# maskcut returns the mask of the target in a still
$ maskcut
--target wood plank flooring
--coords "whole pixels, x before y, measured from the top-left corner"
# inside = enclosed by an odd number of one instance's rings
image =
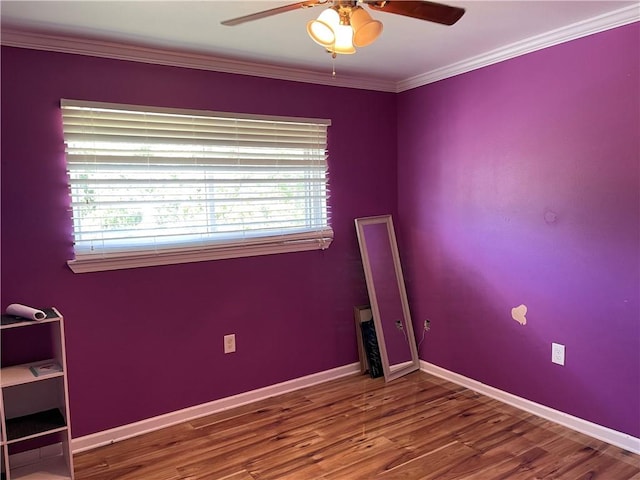
[[[74,459],[77,480],[375,480],[462,479],[495,480],[567,479],[640,480],[640,456],[583,435],[422,372],[416,372],[390,383],[360,375],[347,377],[205,417],[77,455]]]

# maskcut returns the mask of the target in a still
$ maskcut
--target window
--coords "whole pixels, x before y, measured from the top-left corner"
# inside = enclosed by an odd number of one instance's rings
[[[75,259],[67,262],[74,272],[105,270],[327,248],[333,239],[329,216],[326,141],[329,120],[286,118],[62,100],[61,103],[72,209]]]

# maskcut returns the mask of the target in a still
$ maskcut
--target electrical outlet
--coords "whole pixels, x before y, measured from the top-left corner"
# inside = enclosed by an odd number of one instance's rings
[[[565,345],[554,343],[552,343],[552,362],[556,364],[563,365],[565,364]]]
[[[224,335],[224,353],[226,354],[235,352],[236,350],[235,334]]]

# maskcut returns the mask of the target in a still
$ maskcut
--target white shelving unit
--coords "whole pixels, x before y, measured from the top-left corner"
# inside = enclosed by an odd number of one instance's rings
[[[0,350],[2,357],[0,372],[0,441],[2,448],[2,457],[0,463],[1,480],[74,480],[72,454],[70,449],[71,439],[63,317],[56,308],[45,309],[48,318],[40,321],[23,321],[0,325]],[[62,367],[62,371],[36,376],[30,368],[56,361]],[[24,363],[14,362],[10,355],[16,351],[10,345],[33,345],[33,351],[20,351],[20,358],[30,357],[30,361]]]

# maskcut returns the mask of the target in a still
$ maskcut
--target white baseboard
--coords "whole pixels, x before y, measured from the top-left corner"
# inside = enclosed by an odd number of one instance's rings
[[[360,363],[354,363],[259,389],[162,415],[119,427],[72,439],[72,452],[77,453],[191,420],[247,404],[360,372]],[[538,416],[640,455],[640,439],[582,419],[500,390],[464,376],[421,360],[421,370]]]
[[[88,450],[174,425],[264,399],[304,388],[360,372],[360,363],[351,364],[266,387],[213,401],[115,428],[72,439],[72,453],[77,453]]]
[[[421,370],[425,372],[444,379],[533,414],[597,439],[601,440],[640,455],[640,438],[635,437],[585,420],[565,413],[484,384],[472,379],[421,360]]]

